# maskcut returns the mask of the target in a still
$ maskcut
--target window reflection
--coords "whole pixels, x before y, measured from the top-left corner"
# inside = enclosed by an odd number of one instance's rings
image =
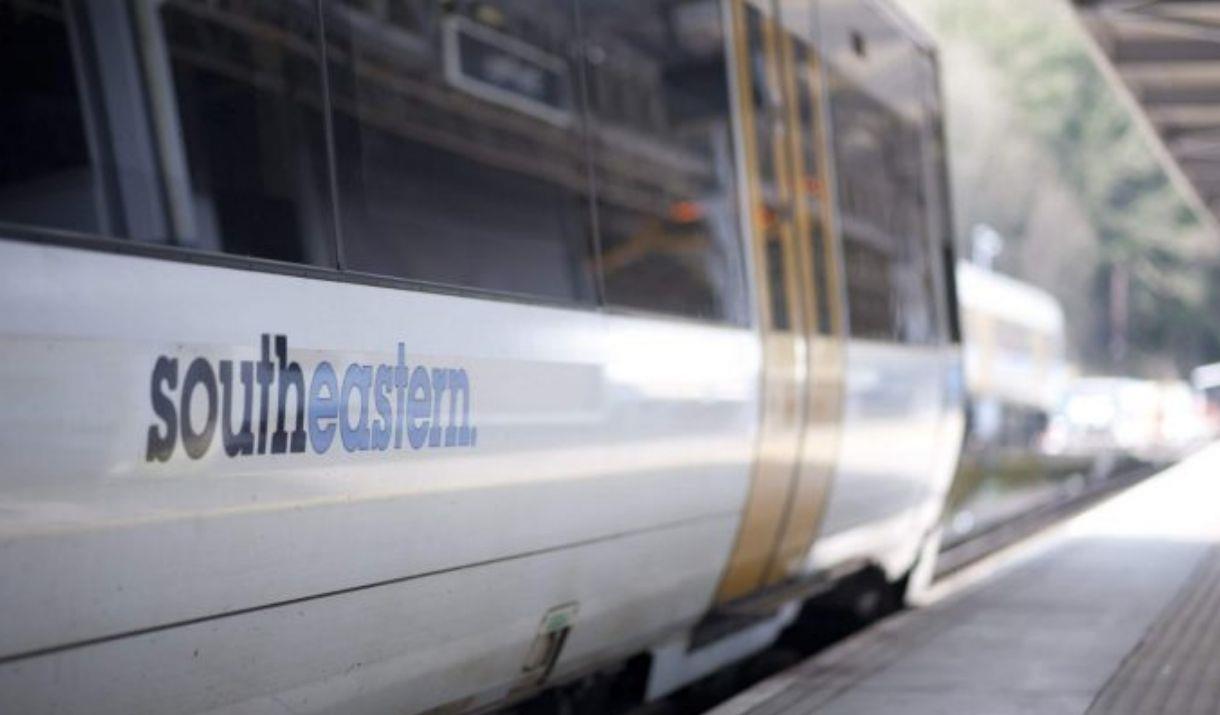
[[[166,59],[173,74],[163,79],[167,86],[158,86],[159,74],[151,71],[154,122],[164,137],[162,146],[171,201],[182,187],[173,161],[186,162],[185,205],[175,206],[180,242],[200,248],[295,262],[334,265],[332,246],[316,12],[311,4],[282,0],[167,0],[159,5],[158,19],[163,39],[144,47],[155,67]],[[159,104],[173,98],[175,112]]]
[[[0,96],[5,104],[0,114],[0,221],[81,231],[113,233],[114,227],[109,213],[103,138],[92,132],[97,123],[88,121],[91,108],[90,85],[81,82],[81,40],[68,3],[51,0],[0,0],[0,62],[5,69],[0,74]]]
[[[905,117],[837,74],[833,74],[831,105],[834,127],[851,333],[858,337],[916,342],[929,342],[934,334],[930,303],[925,182],[921,128],[913,119]]]
[[[337,171],[346,268],[437,283],[582,302],[595,300],[588,211],[589,180],[577,96],[573,11],[565,2],[399,3],[348,0],[327,4],[328,56],[332,67]]]
[[[4,60],[3,96],[6,102],[0,123],[0,220],[302,263],[333,265],[316,15],[311,4],[284,0],[165,0],[161,2],[55,2],[44,0],[0,0],[0,59]]]
[[[593,305],[600,277],[607,304],[669,314],[746,324],[748,313],[737,207],[722,5],[714,0],[634,0],[618,3],[564,0],[457,1],[421,0],[135,0],[89,3],[43,0],[0,0],[0,58],[30,71],[6,73],[0,141],[0,221],[74,230],[224,253],[333,267],[450,286]]]
[[[597,216],[607,303],[614,305],[667,312],[686,316],[747,322],[744,283],[733,177],[733,156],[724,34],[719,3],[709,0],[686,1],[632,0],[621,3],[581,1],[582,24],[587,34],[586,69],[594,175],[597,188]]]

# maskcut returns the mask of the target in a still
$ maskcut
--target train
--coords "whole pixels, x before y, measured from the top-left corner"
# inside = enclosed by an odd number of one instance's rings
[[[964,370],[968,408],[966,435],[944,517],[949,524],[941,544],[947,546],[967,540],[1051,501],[1056,497],[1072,493],[1073,477],[1092,471],[1092,455],[1048,455],[1047,432],[1067,393],[1073,377],[1067,354],[1067,319],[1062,304],[1049,292],[976,264],[959,262],[955,271],[963,333]]]
[[[482,712],[631,663],[642,672],[642,699],[657,699],[764,648],[811,613],[803,605],[829,587],[862,578],[900,601],[927,580],[965,427],[961,345],[952,272],[955,265],[936,46],[890,2],[870,0],[0,0],[4,100],[0,118],[0,652],[0,711],[25,713]]]

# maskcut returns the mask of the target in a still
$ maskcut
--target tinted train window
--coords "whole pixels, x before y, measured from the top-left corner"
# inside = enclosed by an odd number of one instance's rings
[[[720,6],[713,0],[678,3],[661,0],[609,2],[579,1],[581,18],[587,37],[585,58],[594,177],[597,189],[597,219],[606,301],[612,305],[741,323],[748,321],[734,184],[729,97]]]
[[[573,38],[575,23],[572,7],[561,0],[478,3],[341,1],[325,3],[329,60],[333,78],[336,157],[345,268],[456,286],[582,302],[595,301],[589,208],[589,186]]]
[[[0,0],[0,55],[4,62],[4,106],[0,125],[0,220],[19,222],[296,262],[333,264],[317,39],[317,18],[310,5],[290,1],[228,2],[169,0],[162,2],[50,2],[46,0]]]
[[[229,253],[331,266],[334,260],[326,160],[317,18],[313,3],[276,0],[214,2],[210,0],[166,0],[155,18],[141,16],[159,40],[150,44],[149,90],[154,109],[172,101],[173,111],[153,111],[152,122],[161,135],[167,197],[178,243]],[[134,4],[135,12],[155,4]]]
[[[851,334],[856,337],[922,343],[933,339],[936,333],[931,311],[930,266],[927,244],[927,204],[920,126],[836,75],[831,101],[834,128]]]
[[[106,231],[104,183],[95,149],[88,138],[84,89],[77,75],[76,45],[66,3],[0,0],[0,89],[3,105],[0,115],[0,221],[83,231]]]

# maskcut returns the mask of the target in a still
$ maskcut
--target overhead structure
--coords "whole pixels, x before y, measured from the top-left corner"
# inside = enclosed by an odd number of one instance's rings
[[[1144,112],[1166,147],[1213,216],[1220,216],[1220,3],[1203,0],[1074,0],[1084,23]]]

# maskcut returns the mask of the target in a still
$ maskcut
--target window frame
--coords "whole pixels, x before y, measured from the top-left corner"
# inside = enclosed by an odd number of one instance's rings
[[[121,237],[0,221],[0,243],[12,242],[90,251],[127,257],[171,261],[189,265],[222,268],[258,273],[372,287],[378,287],[410,292],[576,311],[584,313],[647,319],[700,326],[753,331],[756,325],[754,317],[747,323],[606,304],[602,302],[586,303],[504,291],[494,291],[342,269],[336,267],[301,264],[272,259],[215,252],[186,246],[141,242]]]

